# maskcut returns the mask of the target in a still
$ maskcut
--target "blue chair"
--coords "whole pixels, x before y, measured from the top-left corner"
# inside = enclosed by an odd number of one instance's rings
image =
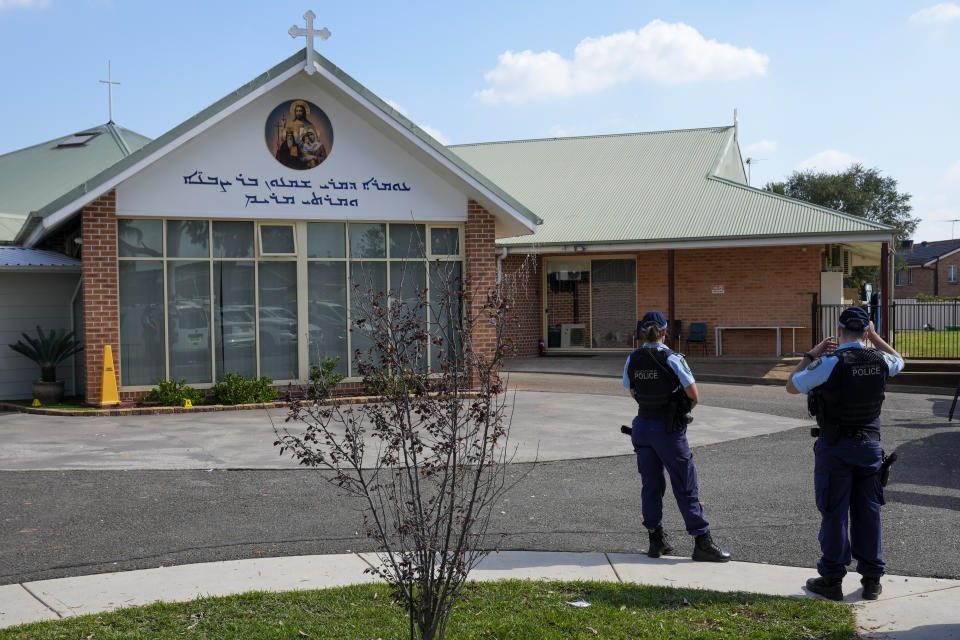
[[[706,323],[691,323],[685,340],[688,353],[690,347],[690,343],[700,344],[704,355],[706,355]]]

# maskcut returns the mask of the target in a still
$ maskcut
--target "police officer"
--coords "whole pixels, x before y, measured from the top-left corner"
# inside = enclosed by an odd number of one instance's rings
[[[638,416],[633,420],[631,436],[642,481],[642,503],[643,523],[649,534],[648,556],[655,558],[675,552],[662,529],[662,500],[666,490],[664,467],[669,475],[674,495],[689,534],[695,537],[693,559],[699,561],[727,562],[731,555],[714,544],[698,498],[697,475],[692,453],[686,438],[686,424],[689,420],[688,411],[699,402],[698,392],[693,375],[682,354],[675,353],[664,344],[668,320],[660,311],[650,311],[644,315],[641,324],[643,344],[628,357],[624,367],[623,384],[638,403]]]
[[[807,580],[808,590],[833,600],[842,600],[842,581],[852,557],[858,561],[857,572],[861,574],[862,599],[876,600],[882,590],[880,579],[886,569],[882,558],[880,512],[884,494],[879,476],[883,454],[880,443],[880,415],[887,378],[894,376],[903,368],[903,358],[877,334],[867,312],[859,307],[850,307],[840,314],[837,338],[830,336],[807,353],[792,373],[787,385],[787,392],[809,394],[811,412],[816,414],[819,432],[814,448],[815,462],[814,482],[817,506],[822,516],[819,538],[822,556],[818,564],[819,577]],[[866,338],[878,348],[867,348],[861,343]]]

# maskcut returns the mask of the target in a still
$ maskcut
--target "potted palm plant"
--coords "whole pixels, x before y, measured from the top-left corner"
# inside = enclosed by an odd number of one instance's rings
[[[47,404],[61,402],[64,395],[64,381],[56,379],[56,367],[69,357],[83,350],[83,346],[74,338],[74,332],[67,332],[63,329],[51,330],[49,334],[45,334],[41,327],[37,326],[38,339],[23,333],[23,339],[8,346],[15,351],[29,358],[39,365],[41,370],[41,378],[33,382],[34,397]]]

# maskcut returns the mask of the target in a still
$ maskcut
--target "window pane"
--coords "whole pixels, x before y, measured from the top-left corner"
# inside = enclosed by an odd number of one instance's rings
[[[420,327],[426,332],[426,298],[420,296],[426,287],[426,265],[422,262],[390,262],[390,286],[394,294],[391,304],[403,304],[407,307],[401,311],[400,319],[410,318],[408,314],[412,311]],[[406,355],[410,368],[417,372],[422,372],[426,370],[428,359],[428,343],[424,342],[410,345],[411,349]]]
[[[350,257],[355,258],[386,258],[385,234],[385,224],[352,223],[350,227]]]
[[[119,265],[120,352],[121,384],[125,386],[153,385],[165,377],[163,287],[163,267],[161,261],[121,261]]]
[[[217,380],[224,380],[224,373],[238,373],[247,378],[256,377],[254,262],[214,262],[214,322],[216,359],[215,372]]]
[[[594,348],[632,348],[636,322],[637,291],[636,280],[636,261],[632,259],[619,259],[617,260],[593,260],[591,264],[591,323],[589,327],[590,346]]]
[[[274,380],[297,380],[299,372],[297,352],[298,337],[297,312],[297,293],[296,262],[258,262],[259,276],[259,296],[260,300],[259,317],[260,364],[261,374],[268,376]]]
[[[213,230],[214,257],[221,258],[251,258],[255,255],[253,249],[254,237],[254,227],[252,222],[228,221],[213,221]]]
[[[186,379],[188,383],[212,383],[211,366],[210,277],[210,263],[206,261],[200,262],[173,261],[167,263],[167,302],[170,354],[170,379]]]
[[[262,252],[265,254],[291,254],[295,253],[295,245],[293,229],[292,225],[264,225],[260,226]]]
[[[316,365],[328,358],[336,357],[340,358],[334,371],[346,375],[348,370],[346,288],[346,262],[323,262],[315,261],[308,263],[308,295],[310,347],[310,365]]]
[[[345,227],[343,223],[308,223],[308,258],[345,258]]]
[[[365,311],[370,309],[371,302],[375,301],[384,302],[386,291],[386,262],[368,261],[359,262],[355,261],[350,263],[350,284],[351,376],[358,376],[357,359],[357,351],[360,351],[360,358],[367,362],[377,359],[376,354],[371,354],[367,352],[373,343],[370,337],[368,327],[360,328],[355,324],[356,320],[365,317]]]
[[[196,258],[204,258],[209,257],[208,239],[208,222],[204,220],[166,220],[167,230],[167,257]]]
[[[118,224],[118,256],[123,257],[162,257],[162,220],[147,220],[119,219]]]
[[[459,294],[462,289],[462,267],[460,262],[435,262],[430,264],[430,306],[431,334],[433,341],[431,348],[431,362],[433,371],[458,370],[462,367],[457,361],[462,353],[461,331],[462,327],[462,299]]]
[[[390,258],[425,258],[425,225],[419,224],[398,224],[392,223],[390,227]]]
[[[459,246],[459,228],[431,228],[431,253],[434,255],[459,255],[460,251]]]

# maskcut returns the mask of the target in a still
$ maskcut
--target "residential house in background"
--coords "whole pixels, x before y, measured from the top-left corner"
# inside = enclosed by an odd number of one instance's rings
[[[943,297],[960,297],[960,238],[942,241],[914,243],[910,241],[903,242],[898,252],[905,260],[905,265],[896,271],[894,281],[894,297],[899,299],[906,298],[914,298],[919,294]]]

